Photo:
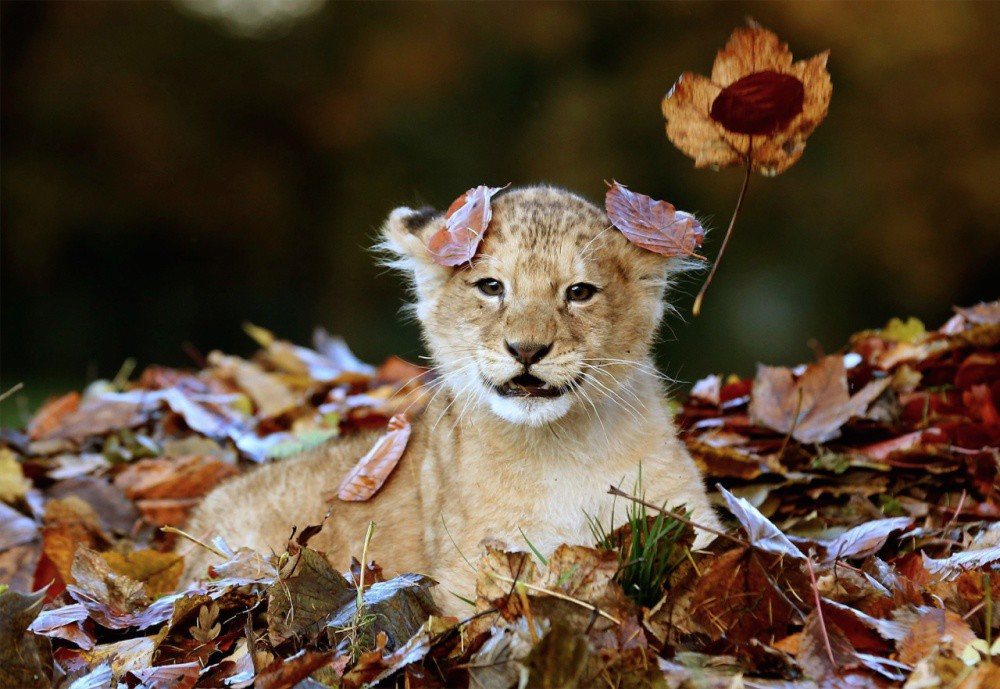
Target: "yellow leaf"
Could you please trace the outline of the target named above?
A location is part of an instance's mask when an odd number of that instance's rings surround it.
[[[7,448],[0,448],[0,500],[11,503],[23,497],[31,486],[31,482],[24,477],[21,466],[13,452]]]
[[[114,572],[145,583],[147,593],[152,599],[174,591],[183,570],[183,556],[171,553],[164,553],[146,549],[124,554],[116,552],[106,552],[100,554]]]
[[[926,330],[924,324],[917,318],[911,317],[905,322],[898,318],[891,319],[879,334],[883,339],[892,340],[911,344],[915,344],[922,340],[926,334]]]

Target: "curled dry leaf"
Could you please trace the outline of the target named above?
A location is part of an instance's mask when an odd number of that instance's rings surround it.
[[[405,452],[411,431],[410,423],[404,414],[398,414],[389,421],[386,433],[358,463],[339,486],[336,497],[345,501],[366,501],[379,491]]]
[[[695,159],[695,166],[718,168],[748,164],[753,170],[769,175],[781,173],[801,157],[808,137],[827,114],[832,93],[830,76],[826,69],[828,51],[794,64],[788,46],[773,33],[751,21],[750,27],[735,29],[726,47],[717,54],[710,79],[690,72],[683,73],[662,102],[668,138],[684,153]]]
[[[700,258],[694,251],[703,243],[704,233],[701,225],[693,215],[676,209],[673,205],[630,190],[625,186],[613,180],[606,194],[605,204],[608,217],[629,241],[640,247],[667,257],[678,256],[690,256]]]
[[[507,187],[492,187],[481,185],[467,191],[452,203],[445,215],[445,226],[430,237],[428,247],[433,261],[443,266],[456,266],[471,262],[483,239],[492,216],[490,201],[491,197]]]

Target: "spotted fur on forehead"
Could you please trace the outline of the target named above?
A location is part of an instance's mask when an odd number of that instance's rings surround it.
[[[652,273],[649,277],[662,278],[663,262],[634,247],[613,227],[604,211],[589,201],[569,191],[555,187],[529,187],[506,192],[493,199],[493,218],[477,259],[479,265],[504,262],[509,269],[514,262],[519,273],[530,275],[543,275],[556,279],[589,261],[600,261],[602,269],[612,271],[620,278],[643,279],[645,273]]]

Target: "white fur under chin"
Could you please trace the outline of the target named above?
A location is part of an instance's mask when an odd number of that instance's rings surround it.
[[[533,426],[542,426],[560,419],[568,413],[572,404],[572,399],[567,395],[555,398],[503,397],[491,391],[488,397],[489,406],[493,413],[503,419],[512,423]]]

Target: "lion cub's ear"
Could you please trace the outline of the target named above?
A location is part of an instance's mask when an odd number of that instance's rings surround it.
[[[385,256],[385,264],[406,273],[410,278],[420,300],[429,296],[428,291],[447,280],[453,269],[434,262],[428,246],[430,236],[444,227],[445,214],[430,207],[426,207],[416,210],[406,207],[400,207],[391,212],[382,229],[380,241],[377,247]]]

